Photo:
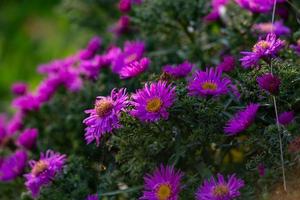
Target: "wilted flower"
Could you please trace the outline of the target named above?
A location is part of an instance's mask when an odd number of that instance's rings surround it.
[[[27,157],[27,155],[25,151],[19,150],[13,154],[5,158],[4,159],[1,163],[0,166],[0,180],[3,181],[9,181],[14,179],[18,176],[21,175],[26,165]]]
[[[234,57],[230,55],[226,55],[225,57],[224,55],[222,62],[216,67],[222,70],[224,72],[228,72],[232,71],[235,67],[235,59]]]
[[[228,121],[224,129],[225,133],[229,136],[237,135],[239,133],[247,129],[253,122],[256,116],[256,114],[259,108],[259,104],[255,104],[251,103],[245,109],[240,111],[235,114],[233,118]]]
[[[173,77],[177,78],[186,77],[191,71],[193,66],[194,65],[187,61],[186,61],[181,64],[177,65],[167,65],[163,67],[163,72],[164,72],[172,76]]]
[[[142,59],[138,61],[134,61],[126,65],[120,70],[119,74],[121,79],[126,79],[130,78],[135,77],[142,73],[146,70],[147,70],[150,63],[150,60],[147,58],[142,58]]]
[[[271,22],[265,23],[254,24],[252,28],[253,30],[258,32],[261,33],[267,34],[268,33],[272,33],[272,32],[278,36],[287,35],[289,35],[291,31],[289,28],[283,25],[283,21],[281,19],[280,21],[276,21],[273,25]]]
[[[265,165],[261,163],[257,166],[257,168],[259,175],[260,177],[261,175],[261,177],[265,175]]]
[[[211,3],[212,9],[210,13],[204,17],[204,20],[209,21],[215,21],[219,19],[220,15],[220,13],[224,7],[225,6],[229,3],[229,0],[211,0]]]
[[[234,174],[229,176],[228,175],[227,182],[222,174],[218,174],[216,179],[212,176],[209,180],[205,180],[202,186],[200,186],[196,193],[196,199],[199,200],[233,200],[240,196],[240,189],[245,186],[244,185],[244,181],[241,179],[237,178]]]
[[[110,96],[106,97],[101,96],[97,97],[95,104],[95,108],[84,111],[91,116],[86,118],[83,122],[87,127],[85,130],[85,138],[88,144],[95,140],[98,146],[101,138],[104,134],[109,133],[116,129],[120,128],[119,119],[121,115],[121,112],[125,110],[128,104],[128,97],[125,89],[121,89],[118,91],[115,89],[113,89]]]
[[[294,112],[292,111],[288,111],[290,112],[283,112],[279,114],[278,118],[278,122],[282,125],[287,125],[291,123],[294,119]]]
[[[20,146],[30,150],[36,146],[36,142],[38,135],[38,130],[34,128],[30,129],[26,129],[21,133],[17,139],[16,143]]]
[[[300,136],[297,136],[293,141],[292,140],[288,146],[288,151],[291,153],[299,153],[300,151]]]
[[[207,68],[206,71],[197,71],[189,82],[188,86],[189,94],[193,96],[202,96],[204,97],[211,96],[215,97],[223,95],[228,93],[231,86],[231,80],[225,77],[222,77],[222,71],[219,67],[218,69],[212,68]]]
[[[45,186],[51,183],[55,177],[62,169],[65,163],[66,157],[67,156],[50,150],[47,150],[46,153],[41,153],[39,161],[35,161],[33,160],[29,161],[29,164],[31,168],[31,172],[29,173],[24,175],[26,180],[25,184],[29,191],[31,191],[32,195],[34,198],[38,196],[40,192],[41,187]]]
[[[25,95],[27,92],[28,88],[26,83],[18,82],[16,83],[14,83],[11,88],[13,94],[16,95]]]
[[[162,164],[160,167],[155,170],[153,174],[147,174],[144,178],[144,183],[145,181],[143,195],[140,199],[141,200],[177,200],[179,197],[179,193],[181,189],[180,182],[183,175],[183,173],[179,171],[175,170],[173,166],[168,166],[164,167]]]
[[[267,91],[268,92],[274,95],[277,94],[278,94],[281,81],[277,76],[270,73],[266,73],[268,74],[263,74],[263,75],[258,77],[257,80],[258,83],[260,88]]]
[[[241,52],[241,54],[245,55],[244,57],[239,60],[242,61],[242,66],[247,69],[250,68],[257,67],[260,59],[269,58],[271,58],[275,56],[284,46],[285,42],[279,39],[277,39],[275,34],[274,33],[270,33],[266,36],[266,40],[259,40],[254,46],[252,50],[252,52]]]
[[[161,118],[168,119],[169,114],[167,110],[169,108],[172,106],[175,100],[175,88],[162,81],[158,81],[160,82],[150,84],[146,83],[143,89],[138,90],[132,97],[133,101],[131,103],[134,107],[130,114],[136,117],[142,121],[149,122],[154,122],[160,120]]]

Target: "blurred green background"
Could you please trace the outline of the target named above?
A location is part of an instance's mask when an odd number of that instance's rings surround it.
[[[21,81],[28,82],[31,89],[36,86],[42,77],[36,73],[36,68],[39,64],[48,62],[53,59],[61,58],[71,54],[83,47],[92,35],[106,31],[108,23],[112,23],[117,12],[112,11],[115,7],[116,1],[108,0],[34,0],[27,1],[13,0],[1,0],[0,3],[0,106],[1,112],[9,103],[11,98],[10,89],[11,84],[17,81]],[[94,6],[97,4],[101,4],[101,6]]]

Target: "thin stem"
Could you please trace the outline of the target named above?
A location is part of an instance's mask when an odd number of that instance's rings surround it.
[[[272,96],[275,110],[276,119],[276,123],[278,131],[279,142],[280,146],[281,163],[282,170],[283,182],[283,184],[284,190],[287,191],[286,180],[285,170],[284,161],[283,144],[282,140],[280,124],[279,125],[278,112],[277,105],[275,96]]]

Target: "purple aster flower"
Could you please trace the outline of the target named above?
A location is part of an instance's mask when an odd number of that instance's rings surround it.
[[[14,134],[15,132],[20,130],[23,126],[24,113],[20,111],[18,111],[18,113],[17,111],[9,121],[6,128],[8,133],[10,134]]]
[[[227,55],[223,57],[222,62],[216,67],[219,68],[224,72],[232,72],[230,71],[234,70],[235,66],[235,59],[234,57],[230,55]]]
[[[181,64],[177,65],[167,65],[163,67],[163,72],[167,73],[167,74],[172,76],[176,78],[186,77],[191,71],[194,65],[187,61],[186,61]]]
[[[95,79],[99,76],[100,70],[104,65],[106,61],[103,61],[103,57],[105,59],[107,59],[100,55],[97,55],[90,60],[85,60],[80,63],[80,67],[85,75],[91,79]]]
[[[121,35],[129,31],[130,24],[130,20],[129,16],[125,15],[123,16],[121,16],[119,20],[118,20],[116,24],[113,25],[110,29],[111,32],[115,34],[115,36],[119,37]]]
[[[273,7],[273,0],[235,0],[236,3],[241,7],[255,13],[265,13],[271,11]]]
[[[40,107],[40,103],[36,97],[33,94],[29,93],[22,96],[17,97],[13,100],[12,104],[14,107],[19,109],[24,112],[31,111],[35,111],[39,109]]]
[[[124,46],[124,51],[117,56],[119,57],[116,57],[112,64],[112,70],[114,73],[118,73],[124,66],[129,64],[130,63],[141,59],[143,56],[145,48],[145,46],[143,42],[135,41],[137,42],[129,42],[127,41]]]
[[[244,181],[241,179],[237,178],[234,174],[228,176],[227,181],[225,179],[223,175],[219,174],[218,174],[216,179],[212,176],[209,180],[205,180],[202,186],[199,187],[196,193],[196,199],[199,200],[231,200],[235,199],[240,196],[240,189],[245,186],[244,185]]]
[[[257,67],[260,59],[269,58],[273,57],[284,47],[285,43],[285,42],[279,39],[277,39],[275,34],[274,33],[270,33],[266,36],[266,40],[259,40],[254,46],[252,50],[252,52],[241,52],[241,54],[245,55],[244,57],[239,60],[242,61],[242,66],[246,69],[250,68]]]
[[[36,97],[40,103],[44,103],[50,100],[51,98],[54,94],[61,83],[62,82],[59,77],[55,76],[51,76],[41,81],[36,90]]]
[[[169,108],[172,106],[175,100],[176,93],[175,92],[175,88],[162,81],[156,82],[158,83],[145,84],[144,88],[139,90],[134,94],[132,96],[133,101],[131,103],[135,108],[129,113],[133,116],[136,117],[142,121],[149,122],[154,122],[160,120],[161,118],[168,119],[169,114],[167,110]]]
[[[66,157],[66,155],[60,154],[55,152],[51,150],[47,150],[46,153],[41,153],[39,161],[35,161],[33,160],[29,161],[29,164],[31,168],[31,172],[24,175],[24,176],[26,180],[25,184],[28,190],[31,191],[32,195],[34,198],[38,196],[40,191],[41,187],[45,186],[51,183],[55,177],[62,169],[65,163]]]
[[[189,94],[193,96],[201,96],[203,97],[212,96],[216,97],[222,95],[227,94],[231,86],[231,80],[225,77],[222,77],[222,71],[219,67],[218,69],[212,68],[207,68],[206,71],[197,71],[194,75],[192,79],[190,81],[188,85]]]
[[[272,32],[276,34],[276,36],[289,35],[291,31],[289,28],[283,25],[283,21],[281,19],[280,21],[276,21],[273,25],[271,22],[265,23],[254,24],[252,28],[255,31],[261,33],[267,34]]]
[[[27,91],[28,88],[26,83],[18,82],[16,83],[14,83],[11,88],[12,91],[14,95],[24,95],[28,92]]]
[[[183,178],[183,173],[180,171],[175,170],[173,166],[168,166],[164,167],[162,164],[160,167],[155,170],[153,174],[147,174],[144,178],[144,183],[145,181],[144,187],[143,196],[138,199],[143,200],[177,200],[179,197],[179,193],[181,189],[180,183],[182,176]]]
[[[296,44],[297,45],[290,45],[290,48],[294,50],[296,54],[300,56],[300,39],[299,39]]]
[[[267,91],[268,92],[273,95],[278,94],[281,81],[278,77],[270,73],[266,73],[261,76],[258,77],[257,80],[258,83],[260,88]]]
[[[278,122],[282,125],[287,125],[291,123],[294,119],[295,118],[294,113],[293,111],[289,111],[287,112],[283,112],[279,114],[278,118]]]
[[[87,200],[99,200],[98,195],[96,194],[92,194],[94,195],[88,195],[86,199]]]
[[[242,110],[235,114],[233,118],[228,121],[224,129],[225,133],[229,136],[233,136],[247,129],[253,122],[256,116],[256,114],[259,108],[259,104],[255,104],[251,103],[243,110]]]
[[[128,97],[126,93],[126,90],[122,88],[118,92],[116,89],[112,90],[111,95],[107,97],[102,96],[98,97],[95,103],[95,107],[84,112],[90,115],[82,122],[87,126],[85,136],[88,145],[95,139],[98,146],[100,141],[100,140],[103,135],[121,127],[119,123],[119,119],[122,111],[126,111],[125,110],[128,104]]]
[[[204,20],[209,22],[218,20],[220,17],[220,13],[221,13],[223,8],[229,3],[229,0],[212,0],[211,3],[212,9],[210,13],[204,17]]]
[[[150,63],[150,60],[147,58],[142,58],[141,60],[132,62],[126,65],[120,70],[119,74],[121,79],[126,79],[130,78],[135,77],[142,73],[146,70],[147,70]]]
[[[25,148],[29,150],[35,147],[38,135],[38,130],[34,128],[30,129],[25,129],[19,136],[16,141],[17,145]]]
[[[131,0],[120,0],[118,6],[119,10],[124,13],[130,12],[131,10],[132,3]]]
[[[14,179],[18,176],[21,175],[26,165],[27,157],[27,155],[25,151],[18,150],[13,154],[5,158],[4,159],[0,165],[0,180],[3,181],[10,181]]]
[[[100,37],[96,36],[94,36],[89,42],[87,46],[87,49],[92,52],[95,53],[100,49],[102,43],[102,39]]]
[[[265,175],[265,165],[262,163],[260,163],[257,167],[257,168],[259,175],[260,177],[261,175],[261,177]]]

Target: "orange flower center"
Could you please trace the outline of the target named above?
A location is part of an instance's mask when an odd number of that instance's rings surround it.
[[[41,173],[47,169],[48,169],[48,165],[49,165],[47,161],[41,160],[37,162],[32,169],[32,170],[31,172],[35,175],[37,175]]]
[[[213,195],[216,197],[222,197],[226,196],[229,192],[229,189],[227,185],[222,184],[217,186],[213,189]]]
[[[163,184],[159,185],[159,186],[156,191],[156,196],[158,200],[168,200],[170,197],[172,193],[171,186],[168,184]]]
[[[258,52],[260,48],[265,49],[269,48],[270,47],[270,43],[268,41],[262,40],[260,41],[256,44],[255,44],[253,48],[253,52]]]
[[[161,98],[156,97],[152,99],[147,102],[146,109],[149,112],[155,112],[159,111],[163,103],[160,99]]]
[[[95,108],[96,112],[99,117],[102,117],[109,113],[113,108],[113,104],[112,101],[106,100],[101,100],[97,102],[96,103]]]
[[[217,89],[217,84],[207,81],[208,82],[203,83],[202,85],[202,89],[207,90],[213,90],[213,91]]]
[[[126,64],[128,64],[136,60],[137,58],[137,54],[135,53],[133,54],[132,54],[127,57],[126,56],[125,63]]]

